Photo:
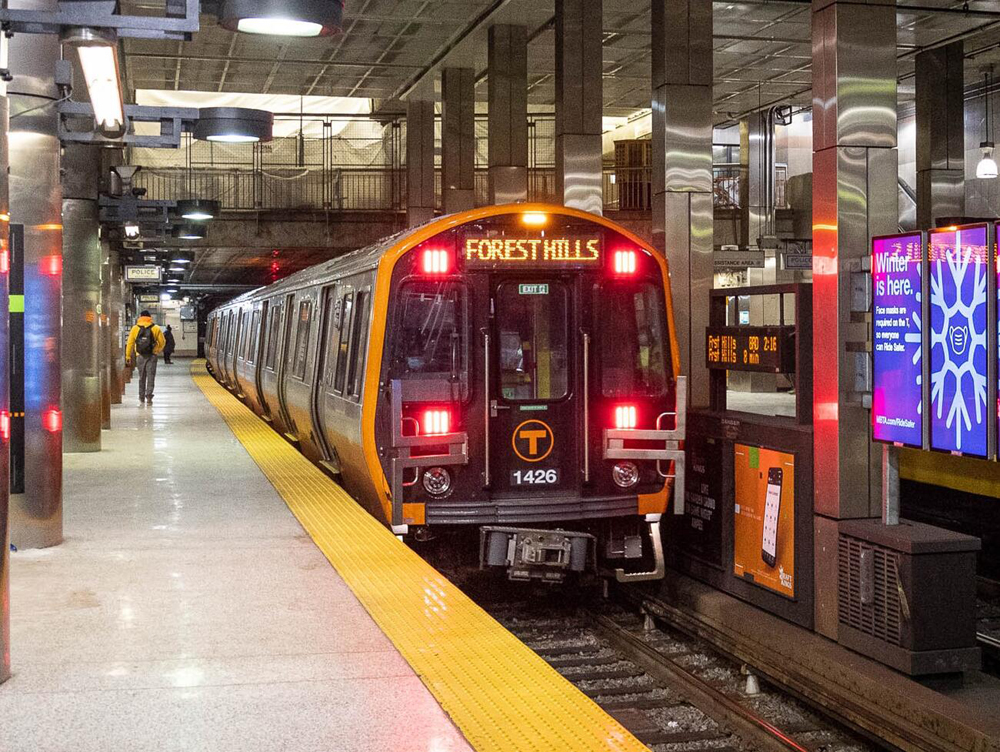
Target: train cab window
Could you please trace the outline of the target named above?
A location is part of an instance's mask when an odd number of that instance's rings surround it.
[[[497,324],[499,339],[501,386],[504,399],[511,401],[548,401],[562,399],[568,392],[569,377],[568,370],[569,355],[568,314],[567,291],[561,284],[505,284],[499,289],[497,299]]]
[[[306,369],[308,350],[309,334],[311,322],[312,304],[311,300],[305,300],[300,303],[294,351],[293,376],[304,381]]]
[[[601,307],[600,348],[602,393],[607,397],[660,396],[666,392],[668,385],[669,342],[665,319],[662,290],[650,283],[626,284],[616,282],[602,286],[600,295]]]
[[[467,386],[468,354],[465,334],[467,317],[467,295],[464,285],[454,282],[411,281],[403,285],[398,296],[396,323],[393,329],[394,348],[391,368],[393,378],[430,379],[450,378]]]
[[[278,340],[279,339],[281,306],[276,306],[270,310],[270,323],[267,328],[267,334],[268,338],[265,364],[268,369],[273,371],[275,368]]]
[[[363,379],[363,366],[366,347],[368,323],[367,309],[369,296],[367,292],[359,292],[356,297],[351,344],[352,350],[350,358],[348,381],[351,396],[359,396],[361,392],[361,383]]]
[[[339,393],[344,392],[345,381],[347,372],[350,329],[351,316],[354,302],[354,292],[343,295],[341,309],[339,342],[337,353],[337,362],[334,383],[334,390]]]

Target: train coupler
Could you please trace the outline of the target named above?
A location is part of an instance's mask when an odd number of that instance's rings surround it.
[[[506,567],[509,579],[516,581],[537,580],[556,583],[563,581],[569,572],[584,572],[595,559],[596,541],[594,536],[587,533],[557,530],[522,529],[518,528],[485,526],[480,529],[480,567]]]

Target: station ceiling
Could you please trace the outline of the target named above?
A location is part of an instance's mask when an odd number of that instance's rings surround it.
[[[478,95],[486,99],[486,27],[495,22],[520,22],[529,28],[529,94],[531,103],[551,107],[554,102],[554,2],[534,0],[349,0],[344,10],[344,32],[331,38],[308,39],[253,36],[226,31],[210,16],[203,16],[201,29],[190,42],[131,39],[124,41],[128,89],[153,89],[348,96],[388,101],[408,93],[417,83],[433,80],[434,61],[473,66],[479,74]],[[809,105],[811,80],[810,0],[760,0],[753,2],[715,2],[714,51],[716,119],[720,124],[769,102]],[[650,105],[650,36],[649,1],[607,0],[604,4],[604,114],[626,116]],[[898,47],[903,101],[916,50],[970,34],[975,48],[978,36],[996,36],[1000,13],[995,0],[972,0],[963,13],[963,3],[946,0],[919,0],[898,11]],[[141,12],[156,0],[122,0],[123,10]]]

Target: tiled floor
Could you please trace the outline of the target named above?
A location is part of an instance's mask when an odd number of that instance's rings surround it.
[[[373,750],[446,752],[469,749],[462,736],[324,558],[190,378],[186,360],[160,367],[154,407],[135,407],[135,383],[131,384],[124,404],[113,409],[113,429],[104,433],[104,452],[65,456],[65,543],[57,548],[12,554],[12,633],[14,677],[0,688],[0,751],[9,752],[253,751],[326,752]]]

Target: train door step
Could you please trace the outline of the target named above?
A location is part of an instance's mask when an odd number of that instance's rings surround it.
[[[320,460],[318,463],[322,468],[332,475],[337,476],[341,475],[341,467],[338,463],[327,460]]]
[[[289,441],[294,444],[298,444],[299,440],[297,436],[293,434],[289,433],[284,433],[283,436]]]

